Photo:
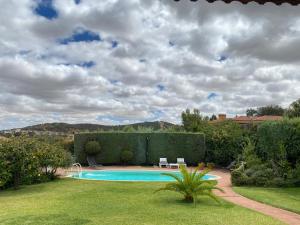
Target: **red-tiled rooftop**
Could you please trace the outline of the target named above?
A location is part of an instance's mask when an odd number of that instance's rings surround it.
[[[264,4],[270,2],[271,2],[277,5],[280,5],[284,3],[288,3],[292,5],[296,5],[300,4],[300,0],[205,0],[211,3],[217,1],[222,1],[226,3],[230,3],[235,1],[240,2],[243,4],[246,4],[251,2],[255,2],[259,4]],[[199,1],[197,0],[189,0],[193,2]],[[181,1],[179,0],[173,0],[176,1]],[[199,0],[202,1],[204,0]]]
[[[281,116],[274,116],[270,115],[267,115],[263,116],[256,116],[252,117],[244,116],[238,116],[232,119],[235,121],[246,121],[244,122],[249,121],[276,121],[281,120],[284,118]]]

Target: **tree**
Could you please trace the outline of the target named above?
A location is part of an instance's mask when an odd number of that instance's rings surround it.
[[[246,110],[246,114],[248,117],[257,115],[257,113],[258,113],[256,109],[250,108]]]
[[[213,114],[210,118],[210,122],[211,121],[217,120],[217,116]]]
[[[270,115],[279,116],[283,116],[285,111],[281,106],[277,105],[267,105],[269,106],[259,107],[257,110],[257,115],[259,116]]]
[[[194,109],[192,113],[189,108],[185,110],[187,111],[183,112],[182,113],[182,121],[184,129],[189,132],[202,132],[206,131],[209,125],[208,122],[208,118],[201,115],[200,111],[198,109]]]
[[[287,113],[286,113],[289,118],[298,117],[300,117],[300,99],[299,99],[295,101],[289,106],[289,107],[287,111]]]

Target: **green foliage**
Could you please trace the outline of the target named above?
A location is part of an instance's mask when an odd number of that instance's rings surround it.
[[[277,146],[278,149],[273,151],[277,153],[267,155],[272,158],[264,159],[258,156],[255,149],[255,146],[251,140],[247,139],[246,145],[244,147],[242,156],[241,156],[236,169],[232,171],[231,176],[233,184],[239,186],[245,185],[252,186],[288,186],[299,185],[297,182],[299,181],[298,177],[297,166],[294,170],[287,159],[287,156],[285,146],[281,144]]]
[[[192,113],[189,109],[186,109],[186,111],[181,113],[183,114],[180,116],[182,117],[182,121],[184,129],[188,132],[203,132],[205,133],[209,127],[208,120],[206,117],[202,116],[199,110],[198,109],[194,109]]]
[[[52,180],[55,176],[56,170],[60,167],[64,168],[69,166],[72,162],[71,160],[70,153],[65,150],[58,145],[52,145],[45,143],[41,142],[40,144],[39,142],[39,147],[34,153],[34,157],[38,159],[39,164],[39,168],[42,168],[43,173]]]
[[[85,153],[88,155],[98,155],[96,154],[100,153],[101,149],[101,147],[99,143],[100,142],[94,141],[88,141],[85,145]]]
[[[73,156],[74,152],[74,141],[70,139],[64,139],[62,142],[63,148],[67,151],[71,153]]]
[[[134,157],[134,155],[132,151],[125,149],[121,152],[121,154],[120,159],[121,157],[121,162],[125,163],[126,164],[130,163],[133,159]]]
[[[220,122],[216,124],[211,125],[211,132],[206,133],[206,138],[207,150],[206,161],[214,162],[215,164],[223,166],[228,166],[231,162],[235,160],[242,151],[242,145],[244,141],[243,131],[240,126],[236,123],[231,121],[223,121],[225,122]]]
[[[285,112],[285,111],[281,106],[277,105],[267,105],[269,106],[259,107],[257,110],[257,115],[260,116],[268,115],[283,116]]]
[[[23,136],[13,137],[6,141],[0,144],[0,187],[4,188],[12,186],[16,188],[21,184],[30,184],[53,178],[55,172],[58,167],[64,167],[70,160],[70,155],[64,151],[61,147]]]
[[[133,152],[134,156],[131,163],[136,165],[147,164],[158,164],[159,158],[163,157],[167,157],[169,162],[176,162],[176,157],[183,157],[188,164],[196,165],[200,161],[204,161],[205,153],[205,144],[204,135],[199,133],[179,133],[175,132],[169,133],[162,132],[156,133],[146,133],[138,132],[134,133],[116,132],[103,132],[101,133],[88,133],[76,134],[74,139],[75,147],[75,153],[76,161],[85,164],[86,162],[86,154],[84,150],[85,143],[90,140],[94,140],[101,143],[101,154],[97,155],[96,159],[98,163],[106,165],[113,164],[122,164],[120,156],[123,149],[129,149]]]
[[[217,120],[217,116],[213,114],[210,118],[209,120],[212,121]]]
[[[206,143],[207,149],[205,157],[205,161],[213,162],[221,166],[227,166],[233,161],[234,161],[241,152],[242,148],[243,138],[244,132],[241,128],[240,125],[232,121],[224,121],[216,123],[210,123],[201,115],[199,110],[194,110],[192,114],[188,108],[186,111],[182,113],[182,122],[184,127],[186,131],[191,132],[204,132],[206,139]]]
[[[290,163],[293,168],[300,159],[300,119],[293,119],[289,120],[285,120],[276,122],[266,122],[262,124],[258,127],[257,136],[258,140],[257,141],[257,152],[260,157],[265,160],[271,160],[277,162],[282,159],[286,160]]]
[[[250,108],[246,110],[246,114],[248,117],[252,116],[256,116],[258,112],[257,111],[256,109]]]
[[[174,191],[179,193],[184,196],[184,200],[188,202],[193,202],[196,206],[197,198],[198,196],[203,195],[207,196],[213,199],[218,202],[218,198],[213,194],[212,190],[216,189],[224,191],[216,186],[218,181],[212,180],[203,180],[203,178],[210,170],[206,170],[199,172],[200,167],[196,168],[193,172],[189,172],[185,166],[181,165],[180,170],[181,176],[173,173],[161,173],[164,175],[169,176],[175,179],[177,181],[168,183],[164,188],[160,188],[155,192],[162,191]]]
[[[295,101],[289,106],[289,107],[286,113],[286,114],[289,118],[300,117],[300,99],[299,99]]]
[[[124,132],[135,132],[136,131],[134,127],[130,126],[124,126],[122,130]]]

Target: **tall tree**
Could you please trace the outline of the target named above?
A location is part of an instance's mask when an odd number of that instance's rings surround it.
[[[211,121],[217,120],[217,116],[213,114],[210,118],[210,122]]]
[[[259,107],[257,110],[257,115],[259,116],[270,115],[279,116],[283,116],[285,111],[281,106],[277,105],[267,105],[269,106]]]
[[[299,99],[295,101],[289,106],[289,107],[287,111],[287,113],[286,113],[289,118],[298,117],[300,117],[300,99]]]
[[[257,115],[257,110],[252,108],[250,108],[246,110],[246,114],[248,117]]]
[[[191,109],[186,109],[186,111],[182,112],[182,121],[184,129],[189,132],[203,132],[207,129],[208,125],[208,117],[203,117],[198,109],[194,109],[192,113],[190,110]]]

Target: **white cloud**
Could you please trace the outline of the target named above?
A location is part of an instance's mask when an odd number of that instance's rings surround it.
[[[88,122],[108,124],[127,123],[148,120],[164,120],[180,123],[180,112],[186,108],[199,108],[205,113],[227,113],[231,115],[244,113],[246,108],[271,104],[278,104],[285,106],[299,97],[300,25],[299,7],[249,4],[243,5],[236,3],[232,4],[182,1],[178,2],[170,1],[117,0],[111,1],[82,0],[78,5],[68,0],[56,0],[52,2],[59,17],[50,20],[34,13],[37,2],[28,0],[3,1],[0,11],[0,129],[24,126],[36,123],[59,121],[78,123]],[[59,40],[70,37],[79,28],[97,33],[101,37],[101,41],[85,42],[73,42],[66,45],[59,44]],[[95,62],[91,68],[81,66],[85,62]],[[216,93],[217,97],[209,100],[208,96],[212,93]],[[117,48],[112,48],[112,40],[118,43]]]

